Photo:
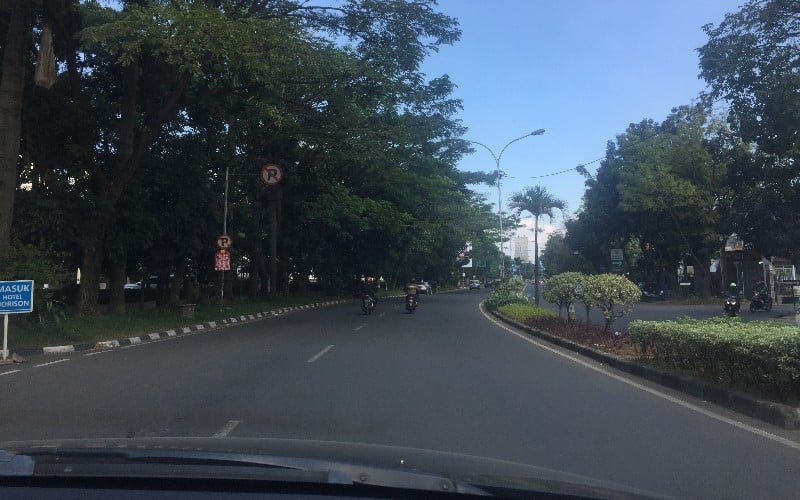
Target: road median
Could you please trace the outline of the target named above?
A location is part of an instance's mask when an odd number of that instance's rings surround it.
[[[618,357],[537,329],[514,320],[497,311],[489,310],[492,315],[507,324],[532,336],[585,356],[619,370],[645,379],[651,382],[694,396],[736,412],[786,429],[795,430],[800,429],[800,408],[786,404],[763,399],[752,395],[714,384],[698,378],[689,376],[670,370],[647,365],[632,359]]]

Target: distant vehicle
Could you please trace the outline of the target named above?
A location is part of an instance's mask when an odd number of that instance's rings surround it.
[[[428,282],[421,281],[415,284],[420,292],[421,293],[426,294],[430,294],[429,290],[429,286],[426,283]]]
[[[645,302],[660,301],[666,300],[666,296],[665,292],[663,288],[655,284],[651,283],[650,284],[638,283],[638,285],[641,291],[641,300]]]
[[[421,283],[424,288],[423,292],[424,290],[427,295],[431,295],[434,293],[434,289],[428,281],[422,281]]]
[[[124,289],[129,290],[138,290],[142,288],[141,283],[142,282],[138,282],[136,283],[128,283],[124,285]]]
[[[470,280],[469,283],[469,289],[471,290],[476,289],[480,289],[481,285],[480,281],[478,280]]]

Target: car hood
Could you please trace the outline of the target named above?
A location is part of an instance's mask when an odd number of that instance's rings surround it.
[[[327,474],[327,481],[336,484],[355,484],[443,492],[459,492],[483,495],[535,492],[598,498],[666,498],[643,490],[550,469],[501,460],[454,453],[403,447],[359,443],[269,438],[128,438],[13,441],[0,443],[0,476],[49,474],[68,475],[91,474],[92,456],[97,458],[98,471],[103,473],[102,464],[111,459],[116,461],[115,474],[120,472],[119,461],[135,464],[133,476],[141,477],[143,464],[162,465],[169,460],[190,467],[181,473],[186,474],[192,464],[203,464],[202,473],[214,477],[215,471],[208,464],[225,464],[224,473],[226,478],[231,477],[231,464],[248,467],[248,479],[252,479],[254,465],[259,466]],[[79,462],[83,467],[66,467],[71,459]]]

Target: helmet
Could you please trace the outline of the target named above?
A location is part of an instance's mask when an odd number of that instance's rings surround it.
[[[733,282],[728,286],[733,287],[735,287],[733,288],[737,287],[737,284]]]

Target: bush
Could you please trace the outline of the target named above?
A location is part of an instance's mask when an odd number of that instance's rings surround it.
[[[544,299],[551,303],[559,305],[559,316],[561,316],[562,309],[567,308],[578,299],[577,293],[582,283],[586,276],[581,273],[575,272],[569,272],[556,275],[550,278],[544,288],[543,295]]]
[[[608,330],[616,317],[629,313],[633,306],[641,297],[641,290],[633,283],[623,276],[608,273],[604,274],[587,276],[583,279],[578,295],[585,305],[588,312],[591,307],[599,307],[605,319],[605,329]]]
[[[535,319],[556,318],[557,314],[550,310],[531,304],[514,303],[501,306],[497,308],[497,311],[510,318],[516,321],[524,323],[527,320]]]
[[[682,370],[690,370],[717,382],[757,389],[763,393],[785,398],[800,398],[800,329],[791,325],[774,322],[741,322],[739,318],[722,317],[703,320],[684,318],[674,321],[655,322],[636,320],[629,325],[629,332],[641,357],[649,357],[664,365]]]
[[[512,304],[527,304],[528,300],[522,293],[525,284],[523,280],[517,276],[507,281],[502,283],[493,289],[492,293],[485,299],[484,303],[487,308],[494,310],[502,306]]]

